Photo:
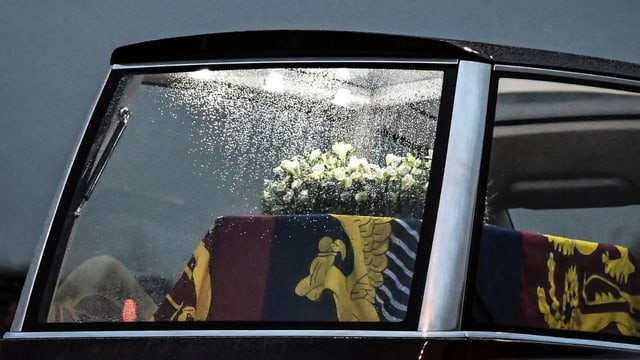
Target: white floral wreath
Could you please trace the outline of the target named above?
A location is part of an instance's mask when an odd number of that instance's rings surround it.
[[[422,218],[431,165],[431,151],[425,159],[420,159],[409,153],[402,156],[387,154],[385,158],[386,166],[382,167],[371,163],[365,158],[352,155],[356,150],[354,146],[343,142],[338,142],[332,145],[331,151],[323,152],[317,149],[305,155],[299,155],[281,162],[273,171],[274,176],[273,180],[265,180],[261,203],[264,214],[292,214],[331,213]]]

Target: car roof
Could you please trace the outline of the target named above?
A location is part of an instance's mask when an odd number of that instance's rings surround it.
[[[251,31],[205,34],[148,41],[119,47],[112,53],[111,64],[124,64],[166,62],[238,58],[266,58],[294,56],[299,57],[303,56],[342,57],[348,56],[441,58],[445,57],[494,63],[543,67],[552,69],[582,71],[600,75],[608,75],[640,80],[640,65],[621,61],[576,55],[557,52],[467,41],[374,33],[335,31],[291,30],[269,30],[267,31]]]

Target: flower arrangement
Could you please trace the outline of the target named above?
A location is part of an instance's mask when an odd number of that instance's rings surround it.
[[[314,150],[309,153],[284,160],[273,170],[273,180],[265,180],[261,202],[263,213],[273,215],[284,214],[334,213],[345,214],[423,218],[422,217],[431,164],[431,152],[426,159],[420,159],[409,153],[402,156],[387,153],[384,168],[371,163],[365,158],[354,155],[355,147],[342,141],[332,145],[331,151]]]

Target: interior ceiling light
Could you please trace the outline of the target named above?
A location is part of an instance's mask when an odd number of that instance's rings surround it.
[[[264,82],[263,88],[266,90],[274,92],[282,92],[284,89],[284,79],[282,74],[275,72],[271,72],[266,78]]]
[[[195,79],[200,80],[211,80],[213,77],[213,71],[212,71],[208,69],[203,69],[189,73],[189,76]]]
[[[347,106],[354,98],[353,94],[347,89],[341,88],[343,89],[338,89],[335,96],[333,100],[333,103],[340,106]]]

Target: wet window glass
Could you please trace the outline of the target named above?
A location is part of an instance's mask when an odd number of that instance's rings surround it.
[[[479,323],[504,326],[576,331],[632,336],[640,336],[640,321],[637,316],[640,305],[640,169],[635,156],[640,153],[640,96],[636,93],[600,87],[557,82],[516,79],[501,79],[499,85],[487,186],[485,222],[480,243],[473,307],[474,317]]]
[[[76,206],[66,222],[67,245],[46,322],[216,321],[334,321],[397,322],[405,319],[424,208],[443,82],[443,72],[426,70],[306,67],[223,70],[204,69],[190,72],[137,74],[123,77],[104,117],[76,194]]]

